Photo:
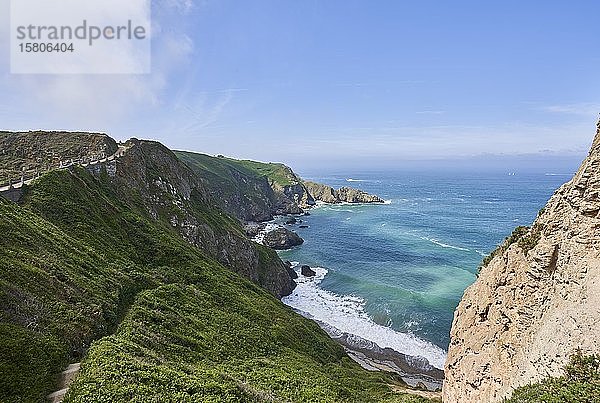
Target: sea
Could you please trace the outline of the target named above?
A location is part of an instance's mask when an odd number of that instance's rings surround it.
[[[443,369],[449,343],[449,334],[455,309],[465,289],[474,282],[482,259],[492,251],[518,226],[531,224],[556,189],[571,178],[572,173],[459,173],[441,172],[423,173],[382,172],[369,173],[312,175],[304,178],[336,187],[351,186],[375,194],[386,200],[385,204],[360,204],[320,205],[310,210],[310,215],[300,217],[301,222],[287,226],[298,233],[305,241],[303,245],[280,253],[282,260],[293,262],[298,272],[301,265],[310,265],[318,273],[313,277],[299,276],[297,288],[283,302],[308,317],[341,331],[408,355],[426,358],[433,367]]]

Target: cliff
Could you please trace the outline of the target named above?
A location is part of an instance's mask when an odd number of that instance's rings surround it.
[[[271,220],[274,215],[289,214],[297,214],[303,211],[301,205],[307,207],[312,201],[308,199],[300,184],[300,180],[296,176],[289,168],[282,164],[271,164],[248,161],[241,161],[220,157],[214,157],[197,153],[176,151],[177,157],[182,161],[193,171],[203,178],[206,186],[221,208],[243,221],[254,221],[259,222]]]
[[[274,401],[385,402],[424,401],[391,391],[403,384],[390,374],[365,372],[315,323],[297,314],[276,299],[293,285],[285,267],[274,251],[247,240],[237,219],[219,208],[209,180],[180,162],[175,154],[159,143],[132,139],[120,147],[119,156],[97,164],[51,170],[23,187],[23,195],[16,204],[0,196],[0,402],[43,401],[55,388],[56,375],[70,363],[81,362],[81,371],[65,397],[65,402],[109,401],[114,402],[147,401]],[[81,138],[82,143],[95,141],[93,136]]]
[[[446,402],[496,402],[508,397],[517,387],[561,375],[571,356],[580,348],[583,354],[600,353],[600,123],[589,154],[572,180],[556,191],[530,228],[519,227],[484,265],[476,282],[468,288],[455,312],[445,372],[443,395]]]
[[[123,198],[128,198],[131,204],[143,204],[148,212],[157,220],[168,223],[186,241],[204,251],[227,267],[262,286],[278,297],[289,295],[295,286],[284,265],[273,251],[266,250],[262,251],[262,247],[249,240],[238,221],[218,208],[219,200],[211,190],[215,187],[211,181],[190,169],[176,157],[173,152],[158,142],[133,140],[126,142],[127,151],[119,160],[115,168],[114,182],[122,191]],[[262,262],[260,256],[273,255]]]
[[[286,165],[278,163],[266,163],[244,160],[238,160],[222,157],[214,157],[197,153],[175,151],[176,156],[196,173],[206,179],[205,184],[209,192],[214,195],[221,208],[243,221],[252,221],[259,222],[271,220],[275,215],[300,214],[320,201],[328,203],[383,203],[382,199],[357,189],[346,187],[336,190],[328,186],[303,180]]]

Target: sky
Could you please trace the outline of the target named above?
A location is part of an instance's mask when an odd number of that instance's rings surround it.
[[[135,137],[159,140],[171,148],[268,161],[283,161],[301,170],[318,167],[366,169],[453,164],[470,160],[474,166],[489,164],[556,165],[556,169],[573,169],[588,151],[600,110],[600,23],[600,3],[596,0],[564,1],[517,1],[289,0],[152,0],[152,73],[143,75],[18,75],[9,73],[9,0],[0,0],[0,130],[68,130],[105,132],[117,139]]]

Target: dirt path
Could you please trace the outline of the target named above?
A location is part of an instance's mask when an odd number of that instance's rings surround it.
[[[47,396],[49,403],[59,403],[63,401],[64,397],[67,392],[70,385],[79,373],[80,367],[80,363],[74,363],[76,364],[71,364],[60,374],[59,389]]]

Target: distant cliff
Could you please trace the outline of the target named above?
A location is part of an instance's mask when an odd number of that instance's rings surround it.
[[[211,194],[215,195],[220,207],[243,221],[268,221],[275,215],[300,214],[320,201],[328,203],[382,203],[383,199],[360,190],[346,187],[336,190],[328,186],[303,180],[286,165],[278,163],[263,163],[254,161],[238,160],[222,157],[214,157],[197,153],[177,151],[174,153],[193,171],[205,179],[205,183]]]
[[[493,255],[482,269],[476,282],[467,289],[455,313],[445,371],[444,402],[496,402],[508,397],[515,388],[550,377],[560,376],[571,355],[579,348],[583,354],[600,353],[600,122],[590,153],[572,180],[558,189],[530,228],[519,227]]]
[[[322,202],[335,204],[340,203],[382,203],[385,201],[375,195],[372,195],[360,190],[348,187],[343,187],[337,190],[329,186],[305,180],[304,185],[314,199]]]

